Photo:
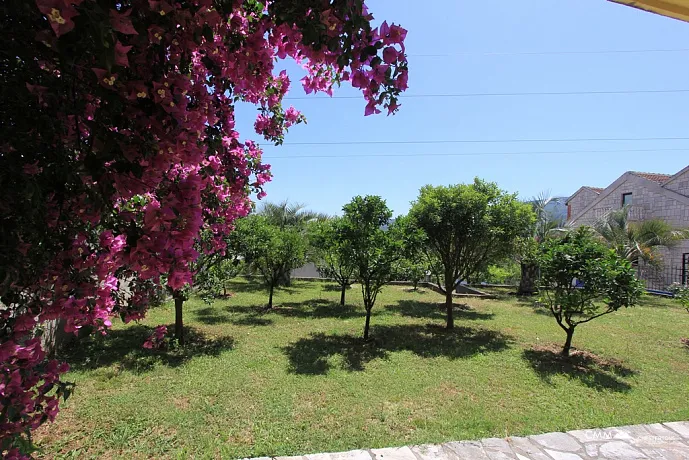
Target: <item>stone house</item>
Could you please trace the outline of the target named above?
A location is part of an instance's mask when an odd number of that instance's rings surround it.
[[[674,175],[628,171],[605,188],[583,186],[567,199],[567,225],[575,227],[583,225],[591,225],[611,211],[625,206],[629,206],[629,221],[641,221],[651,219],[661,219],[676,228],[689,228],[689,165]],[[652,275],[648,267],[639,266],[640,277],[647,280],[647,286],[656,289],[662,289],[673,282],[687,282],[689,275],[689,240],[682,240],[674,247],[661,250],[664,265]],[[648,280],[654,277],[658,279]]]

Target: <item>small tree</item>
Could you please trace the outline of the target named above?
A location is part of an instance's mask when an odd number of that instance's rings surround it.
[[[689,285],[677,283],[674,283],[667,289],[674,294],[674,299],[682,305],[689,312]]]
[[[574,332],[577,326],[613,312],[623,307],[633,306],[639,299],[643,292],[642,284],[635,278],[635,273],[630,262],[596,240],[590,228],[582,227],[560,239],[549,240],[545,244],[543,253],[540,258],[543,298],[558,324],[566,332],[566,339],[562,352],[562,356],[569,356]]]
[[[304,236],[298,229],[287,227],[281,228],[271,224],[264,216],[254,215],[240,220],[232,237],[249,267],[261,275],[269,291],[268,309],[273,308],[273,296],[275,287],[279,286],[284,274],[304,264],[307,245]]]
[[[243,262],[235,255],[228,257],[223,257],[215,263],[207,267],[202,271],[197,272],[195,279],[196,286],[200,297],[203,301],[210,304],[216,298],[221,297],[227,297],[227,282],[238,275],[244,268]]]
[[[400,260],[397,267],[397,278],[403,281],[407,281],[412,283],[414,292],[418,290],[418,284],[424,279],[427,265],[421,261],[406,257]]]
[[[309,237],[313,252],[311,256],[321,276],[334,279],[341,289],[340,305],[345,305],[346,295],[346,289],[353,283],[356,268],[353,262],[353,256],[350,242],[340,237],[342,230],[342,221],[339,217],[314,223],[310,228]]]
[[[328,216],[324,214],[311,211],[306,209],[306,205],[299,203],[290,203],[287,199],[279,203],[275,203],[265,202],[257,214],[266,218],[268,223],[278,227],[281,231],[288,228],[299,231],[306,235],[308,228],[313,224],[327,220]],[[291,267],[281,274],[278,285],[287,286],[291,286]]]
[[[396,218],[394,224],[395,236],[401,239],[400,243],[404,250],[404,255],[396,265],[396,271],[395,275],[396,279],[411,282],[415,292],[417,290],[419,282],[424,279],[429,264],[424,255],[423,248],[426,243],[426,237],[423,231],[418,228],[413,220],[408,215]]]
[[[430,265],[440,287],[444,289],[446,297],[447,322],[446,327],[451,330],[454,326],[453,311],[453,291],[458,283],[487,268],[488,265],[514,253],[518,237],[525,234],[527,229],[532,225],[534,218],[529,205],[519,202],[515,195],[505,193],[494,184],[475,179],[474,183],[449,186],[426,186],[421,189],[419,197],[412,205],[410,216],[417,227],[424,231],[427,239],[424,250],[429,261],[437,261]]]
[[[369,333],[371,312],[382,286],[390,280],[395,270],[394,264],[403,256],[401,242],[396,225],[390,225],[392,214],[382,197],[377,196],[358,196],[343,207],[344,215],[341,222],[341,229],[338,233],[342,243],[350,245],[354,264],[361,287],[366,314],[364,333],[364,339],[368,341]]]

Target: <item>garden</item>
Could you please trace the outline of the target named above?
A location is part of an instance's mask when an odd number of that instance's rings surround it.
[[[64,406],[56,423],[44,425],[34,437],[46,455],[57,458],[223,457],[228,458],[287,455],[546,432],[561,430],[687,419],[689,351],[680,341],[689,327],[689,314],[674,301],[647,296],[634,309],[625,309],[580,327],[573,345],[584,352],[564,361],[558,357],[564,337],[546,308],[536,306],[533,299],[506,294],[506,289],[492,291],[497,299],[455,299],[455,329],[445,330],[444,296],[422,287],[416,292],[409,286],[384,286],[372,314],[371,343],[360,339],[366,313],[357,284],[347,291],[347,304],[341,307],[339,287],[333,283],[293,281],[291,287],[276,289],[273,309],[265,310],[266,290],[260,282],[238,278],[227,285],[232,297],[215,301],[212,307],[194,297],[185,304],[188,343],[183,349],[149,350],[140,346],[157,324],[169,324],[174,315],[171,301],[150,311],[147,319],[138,324],[116,325],[107,336],[94,335],[66,351],[72,369],[66,378],[77,383],[77,390]]]
[[[277,63],[290,59],[302,64],[304,93],[326,93],[347,82],[362,93],[364,115],[395,114],[409,81],[404,27],[376,21],[363,1],[158,1],[10,0],[0,5],[7,40],[0,77],[3,108],[0,112],[0,335],[0,456],[8,459],[131,457],[245,457],[287,455],[681,419],[688,418],[687,282],[673,287],[675,299],[648,297],[636,277],[638,263],[658,263],[659,250],[689,237],[689,232],[660,222],[630,222],[625,208],[611,212],[592,227],[568,228],[550,219],[541,200],[524,200],[481,178],[467,184],[422,187],[407,214],[395,215],[381,195],[356,195],[334,217],[311,212],[296,203],[262,203],[272,173],[259,144],[236,131],[237,106],[255,106],[254,133],[266,142],[281,145],[289,128],[307,120],[296,108],[283,106],[291,81]],[[478,298],[456,298],[458,285],[490,279],[518,278],[519,285]],[[291,279],[294,270],[313,262],[325,282]]]

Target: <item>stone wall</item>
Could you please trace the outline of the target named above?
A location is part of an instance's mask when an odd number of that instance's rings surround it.
[[[578,215],[600,195],[589,188],[583,188],[577,193],[568,202],[568,206],[569,204],[571,215],[571,219]]]
[[[637,221],[659,219],[666,221],[675,228],[689,228],[689,199],[685,199],[674,194],[683,191],[689,195],[689,187],[685,188],[689,179],[689,170],[671,182],[672,187],[664,188],[657,184],[630,174],[616,184],[614,189],[598,203],[582,215],[572,214],[575,220],[570,223],[574,226],[591,225],[610,211],[622,208],[623,194],[632,193],[632,204],[630,210],[630,221]],[[676,277],[683,264],[683,255],[689,253],[689,240],[683,240],[671,248],[660,248],[659,252],[663,260],[662,269],[667,276]]]
[[[688,169],[678,176],[673,178],[665,187],[683,195],[689,197],[689,169]]]
[[[622,208],[622,195],[628,193],[632,193],[632,208],[630,212],[630,220],[661,219],[678,228],[689,228],[689,199],[685,202],[678,200],[676,196],[659,185],[629,174],[626,179],[617,185],[602,201],[582,215],[578,216],[573,213],[575,226],[592,224],[610,211]]]

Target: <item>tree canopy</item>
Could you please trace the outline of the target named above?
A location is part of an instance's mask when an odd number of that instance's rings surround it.
[[[489,264],[512,254],[515,250],[518,237],[523,235],[533,223],[534,217],[529,205],[520,202],[515,195],[504,192],[494,183],[486,182],[477,178],[473,183],[447,186],[424,186],[420,191],[419,197],[412,205],[409,215],[415,225],[425,233],[426,239],[425,249],[428,260],[434,262],[431,266],[439,285],[445,289],[448,330],[454,326],[452,293],[458,283],[485,269]]]
[[[311,259],[315,264],[321,276],[334,279],[341,288],[340,304],[345,306],[346,291],[355,279],[356,271],[351,242],[343,238],[344,220],[338,217],[318,222],[311,226],[309,233],[309,239],[312,250]]]
[[[581,227],[561,238],[555,238],[545,243],[540,261],[542,281],[543,298],[560,327],[566,332],[567,336],[562,352],[565,357],[569,355],[574,331],[577,326],[625,307],[633,306],[639,299],[643,292],[642,285],[636,278],[630,262],[598,241],[589,227]]]
[[[402,241],[395,226],[391,224],[392,212],[387,206],[385,200],[378,196],[358,196],[343,207],[344,214],[342,218],[339,234],[340,241],[346,241],[350,247],[353,265],[355,266],[357,279],[361,285],[362,293],[366,315],[364,334],[365,341],[369,338],[371,312],[377,297],[385,283],[389,281],[395,272],[395,263],[401,259],[403,247]]]
[[[264,281],[269,291],[269,300],[267,306],[270,310],[273,306],[273,296],[274,290],[279,284],[284,274],[302,265],[305,261],[307,246],[306,240],[298,229],[291,227],[280,227],[270,222],[265,216],[257,215],[251,215],[237,221],[237,227],[232,237],[249,267],[260,275]]]

